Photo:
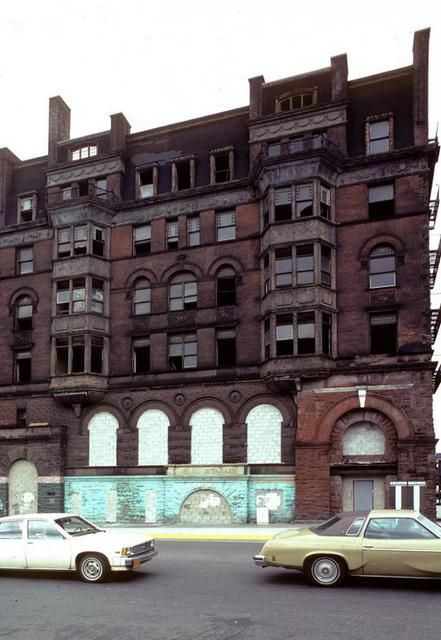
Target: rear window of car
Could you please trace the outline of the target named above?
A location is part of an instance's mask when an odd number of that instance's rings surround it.
[[[315,534],[325,536],[356,536],[360,532],[365,520],[365,516],[359,516],[355,517],[354,514],[349,515],[341,514],[337,514],[319,525],[311,529]]]

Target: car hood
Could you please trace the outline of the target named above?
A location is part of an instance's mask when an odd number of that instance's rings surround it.
[[[115,532],[106,530],[95,533],[86,534],[81,536],[73,536],[74,541],[75,540],[89,541],[94,540],[94,544],[101,544],[99,543],[115,545],[118,547],[127,547],[142,544],[151,541],[153,538],[147,535]]]

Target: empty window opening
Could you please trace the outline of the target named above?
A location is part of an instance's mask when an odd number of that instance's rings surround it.
[[[311,354],[315,353],[315,323],[314,312],[307,312],[305,313],[298,313],[297,317],[298,349],[298,354]]]
[[[370,330],[371,352],[373,354],[385,354],[394,355],[397,351],[397,313],[388,313],[386,314],[372,314],[370,318]]]
[[[15,355],[15,382],[18,384],[25,384],[31,382],[31,353],[27,351],[17,352]]]
[[[217,363],[219,367],[224,367],[235,366],[236,362],[236,334],[234,329],[225,329],[223,330],[218,330],[216,335],[217,345]]]
[[[221,183],[226,182],[231,180],[230,167],[230,156],[229,152],[214,154],[214,183]]]
[[[217,306],[228,306],[236,304],[236,275],[234,269],[229,267],[225,267],[218,272],[217,279]]]
[[[176,170],[176,175],[177,191],[181,190],[188,189],[192,187],[191,173],[191,161],[190,160],[179,162],[175,164]]]
[[[153,168],[147,168],[139,172],[139,182],[140,198],[148,198],[154,196],[154,172]]]
[[[392,183],[368,187],[368,210],[369,218],[374,219],[380,219],[394,215],[395,211],[394,194],[394,187],[393,183]]]
[[[147,338],[140,339],[134,340],[133,345],[133,373],[147,373],[150,369],[150,340]]]
[[[289,314],[284,314],[276,316],[276,356],[282,356],[293,355],[294,351],[293,317]]]
[[[274,192],[275,203],[274,206],[274,218],[275,222],[291,220],[292,216],[292,192],[291,187],[284,187],[282,188],[276,188]]]

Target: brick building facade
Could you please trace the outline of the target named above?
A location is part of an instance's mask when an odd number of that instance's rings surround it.
[[[412,66],[348,82],[346,55],[334,57],[327,68],[269,83],[259,76],[250,80],[250,106],[134,134],[123,114],[111,115],[110,130],[71,140],[70,109],[59,96],[50,99],[48,156],[21,161],[8,149],[0,149],[0,512],[73,510],[100,521],[178,522],[254,522],[258,514],[274,522],[321,518],[337,510],[395,504],[390,482],[423,481],[422,509],[433,516],[435,495],[430,289],[438,259],[429,260],[429,230],[437,209],[429,198],[439,145],[428,138],[428,29],[415,34]]]

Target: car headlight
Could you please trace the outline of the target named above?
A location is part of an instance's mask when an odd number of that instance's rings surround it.
[[[132,547],[123,547],[121,551],[121,555],[124,556],[129,557],[133,555],[134,555],[134,553]]]

